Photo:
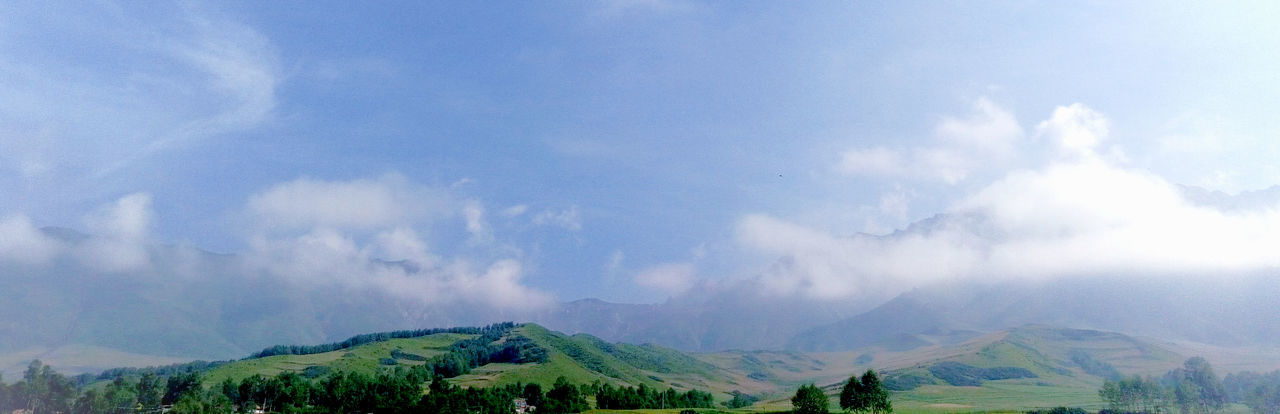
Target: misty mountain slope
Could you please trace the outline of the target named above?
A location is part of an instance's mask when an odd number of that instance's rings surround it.
[[[1212,281],[1201,278],[1148,278],[1128,277],[1068,279],[1044,282],[1014,282],[1002,284],[951,284],[919,289],[904,294],[865,314],[809,330],[792,338],[790,344],[797,349],[833,350],[858,348],[901,334],[924,334],[942,331],[994,331],[1030,324],[1040,324],[1121,332],[1152,337],[1230,346],[1280,343],[1280,322],[1272,317],[1280,306],[1273,298],[1280,297],[1280,282],[1267,275],[1235,277]]]
[[[943,315],[928,308],[913,298],[900,296],[872,310],[857,316],[807,330],[792,337],[787,344],[787,348],[805,351],[835,351],[861,348],[880,342],[897,338],[897,342],[909,341],[906,335],[940,331],[951,326],[945,319]],[[918,344],[923,345],[928,343],[921,340]]]
[[[431,306],[413,298],[394,296],[383,289],[327,283],[309,283],[304,274],[293,280],[263,273],[240,256],[217,254],[182,246],[147,245],[142,252],[124,252],[146,255],[146,265],[117,270],[104,270],[93,255],[103,240],[67,229],[51,228],[41,230],[82,255],[39,266],[13,265],[0,269],[0,355],[32,349],[52,350],[70,346],[88,346],[135,354],[179,358],[222,359],[238,357],[270,345],[282,343],[312,343],[336,340],[364,332],[448,325],[480,324],[511,318],[500,310],[462,306]],[[369,266],[404,267],[402,263],[373,263]]]
[[[821,302],[796,298],[764,296],[745,284],[725,289],[694,293],[673,298],[661,304],[647,305],[616,304],[597,300],[582,300],[560,305],[551,311],[534,316],[533,320],[550,328],[572,333],[589,333],[608,340],[635,343],[652,343],[687,351],[711,352],[732,349],[782,349],[791,337],[807,328],[838,320],[845,315],[854,315],[857,304]]]
[[[1110,332],[1031,325],[988,334],[957,345],[928,347],[900,353],[882,352],[873,354],[872,363],[884,370],[886,386],[895,389],[895,408],[910,410],[948,407],[952,409],[1025,410],[1029,407],[1069,406],[1096,409],[1103,405],[1096,392],[1102,381],[1115,375],[1158,375],[1180,365],[1184,357],[1152,343],[1121,334]]]

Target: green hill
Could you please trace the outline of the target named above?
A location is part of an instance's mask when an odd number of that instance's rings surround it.
[[[634,386],[643,384],[652,388],[685,390],[694,389],[715,392],[717,399],[728,399],[731,391],[740,389],[735,380],[743,375],[724,369],[689,354],[653,345],[638,345],[607,342],[593,336],[582,334],[569,336],[534,324],[517,325],[490,344],[497,346],[514,341],[527,342],[546,355],[541,362],[491,362],[474,367],[467,373],[451,378],[451,383],[471,387],[486,387],[520,383],[538,383],[548,388],[562,375],[573,383],[588,384],[595,382]],[[324,352],[263,356],[218,364],[204,374],[205,385],[213,385],[227,379],[238,381],[253,375],[274,376],[287,370],[308,377],[320,377],[331,372],[341,371],[374,374],[404,366],[424,365],[456,351],[460,341],[475,340],[481,335],[453,333],[439,333],[417,337],[382,340]]]
[[[491,387],[519,383],[539,383],[546,389],[560,376],[575,384],[607,384],[709,391],[720,401],[728,400],[732,391],[740,391],[763,399],[750,410],[789,410],[789,396],[799,384],[814,382],[834,396],[847,376],[873,368],[882,373],[900,412],[936,412],[1014,410],[1058,406],[1101,407],[1096,391],[1105,378],[1123,374],[1159,375],[1179,365],[1185,357],[1146,341],[1115,333],[1031,325],[976,337],[962,343],[911,348],[877,345],[854,351],[810,353],[791,351],[734,351],[693,355],[658,346],[607,342],[587,334],[568,335],[533,324],[502,324],[489,327],[423,331],[362,335],[340,343],[315,346],[272,347],[247,359],[212,364],[204,373],[205,385],[257,375],[272,376],[289,370],[314,379],[339,371],[375,374],[400,368],[458,361],[471,361],[467,371],[452,377],[449,382],[466,387]]]

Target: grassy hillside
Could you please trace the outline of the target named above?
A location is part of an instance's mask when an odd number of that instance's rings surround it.
[[[485,387],[517,383],[539,383],[548,389],[560,375],[574,383],[585,384],[596,382],[635,386],[641,384],[656,388],[696,389],[718,393],[717,398],[728,399],[728,392],[742,388],[737,380],[747,381],[751,389],[774,388],[761,386],[741,373],[724,369],[685,353],[657,346],[609,343],[592,336],[582,334],[570,336],[532,324],[517,327],[497,342],[507,341],[517,337],[527,338],[547,353],[545,361],[538,363],[490,363],[474,368],[471,372],[451,379],[453,383],[464,386]],[[418,337],[374,342],[334,351],[302,355],[279,355],[228,362],[205,373],[205,384],[214,384],[229,378],[235,381],[254,375],[272,376],[290,370],[313,378],[336,370],[372,374],[401,365],[422,365],[426,359],[447,353],[451,345],[477,336],[452,333],[444,333]]]
[[[398,350],[397,354],[405,353],[428,358],[447,352],[448,347],[458,341],[475,337],[476,335],[443,333],[414,338],[391,339],[387,341],[370,343],[346,349],[322,353],[305,355],[280,355],[240,360],[214,368],[205,375],[205,384],[215,384],[229,378],[235,381],[257,374],[265,376],[273,376],[286,371],[292,371],[311,376],[321,375],[330,371],[358,372],[371,375],[381,370],[393,369],[394,365],[383,363],[384,358],[394,360],[396,365],[420,365],[424,363],[412,357],[396,358],[392,352]]]
[[[979,336],[957,344],[938,344],[910,349],[880,344],[854,351],[815,353],[788,351],[742,351],[690,354],[652,345],[611,343],[586,334],[567,335],[528,323],[487,336],[467,333],[438,333],[424,336],[374,341],[327,352],[252,358],[220,364],[205,373],[206,384],[256,375],[272,376],[288,370],[316,378],[338,370],[372,374],[402,366],[422,365],[431,358],[457,351],[459,344],[485,341],[494,346],[513,343],[530,344],[546,356],[534,362],[484,364],[450,381],[466,387],[487,387],[518,383],[538,383],[547,388],[561,375],[578,384],[602,383],[683,390],[694,389],[712,392],[718,401],[727,401],[734,390],[762,398],[760,403],[745,410],[725,410],[732,412],[788,411],[790,394],[801,384],[815,382],[835,398],[843,381],[853,374],[874,368],[894,387],[893,398],[897,412],[918,413],[1015,411],[1056,406],[1102,408],[1096,391],[1105,378],[1121,374],[1159,375],[1181,364],[1185,357],[1151,342],[1109,332],[1030,326]]]
[[[725,393],[736,389],[738,373],[726,370],[679,351],[652,345],[637,345],[621,343],[610,343],[589,335],[581,334],[569,336],[534,324],[526,324],[514,330],[513,334],[527,337],[547,351],[547,362],[535,364],[488,364],[454,379],[455,383],[466,386],[484,386],[503,385],[518,382],[551,385],[558,376],[563,376],[575,383],[591,383],[597,381],[619,385],[644,385],[657,388],[696,389],[720,393],[719,398],[729,398]]]

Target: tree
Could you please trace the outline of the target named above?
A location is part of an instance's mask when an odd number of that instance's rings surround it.
[[[135,387],[137,394],[137,401],[143,410],[160,410],[162,398],[162,391],[160,387],[160,381],[157,375],[151,371],[145,371],[142,375]]]
[[[77,391],[71,380],[54,371],[50,366],[44,365],[38,360],[32,360],[24,374],[24,389],[28,409],[37,414],[50,413],[64,413],[71,410],[71,401]]]
[[[1146,413],[1167,411],[1170,391],[1155,380],[1150,378],[1143,378],[1135,375],[1130,377],[1123,377],[1116,381],[1106,380],[1098,393],[1100,398],[1107,403],[1110,410],[1120,412]]]
[[[828,414],[829,401],[824,392],[813,384],[809,384],[800,387],[791,400],[792,402],[795,414]]]
[[[842,410],[856,412],[863,412],[867,406],[865,397],[862,393],[863,386],[859,377],[855,374],[850,377],[842,388],[839,399],[839,404]]]
[[[122,413],[134,411],[137,404],[136,391],[136,387],[124,379],[123,376],[117,376],[105,389],[103,394],[108,404],[111,408],[111,412]]]
[[[536,383],[529,383],[523,388],[522,397],[525,398],[527,404],[536,407],[542,407],[544,395],[540,385]]]
[[[202,391],[201,379],[199,373],[192,371],[183,374],[173,375],[169,376],[166,382],[165,392],[161,400],[163,405],[171,405],[177,402],[185,393]]]
[[[1208,413],[1221,411],[1226,406],[1227,398],[1225,389],[1214,373],[1209,363],[1201,357],[1194,357],[1187,360],[1182,368],[1172,371],[1170,375],[1174,381],[1174,393],[1176,402],[1183,413]]]
[[[568,413],[577,413],[589,409],[587,401],[580,393],[578,388],[569,383],[565,377],[562,376],[557,378],[551,390],[547,392],[544,399],[545,411],[543,407],[539,407],[538,411],[542,412],[555,414]]]
[[[863,375],[861,379],[861,402],[863,405],[863,410],[869,411],[873,414],[879,414],[892,413],[893,410],[890,396],[888,390],[884,388],[883,384],[875,372],[869,369]]]

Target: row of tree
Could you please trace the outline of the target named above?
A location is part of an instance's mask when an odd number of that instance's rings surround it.
[[[0,412],[27,409],[34,413],[111,414],[168,412],[179,413],[214,413],[249,412],[255,409],[284,413],[406,413],[410,412],[504,414],[514,412],[513,399],[523,398],[541,413],[575,413],[590,409],[586,396],[594,392],[597,398],[597,408],[618,409],[658,408],[709,408],[713,406],[712,394],[696,390],[678,392],[673,389],[661,391],[642,385],[638,387],[617,387],[599,382],[574,386],[561,376],[545,394],[539,384],[523,384],[486,388],[463,388],[452,384],[431,365],[397,366],[375,375],[337,371],[313,379],[291,370],[271,377],[255,375],[236,381],[228,379],[206,389],[200,373],[194,370],[161,377],[153,371],[143,371],[136,378],[118,376],[104,386],[78,387],[73,380],[34,360],[20,381],[8,386],[0,380]]]
[[[1250,371],[1246,371],[1234,374],[1228,374],[1224,379],[1224,386],[1230,401],[1243,404],[1249,407],[1256,413],[1275,413],[1280,412],[1280,370],[1264,374]]]
[[[246,358],[251,359],[279,355],[305,355],[322,353],[351,348],[356,346],[374,342],[380,342],[402,338],[413,338],[444,333],[467,334],[486,336],[501,336],[518,326],[512,322],[504,322],[481,327],[460,327],[394,331],[356,335],[343,341],[317,345],[278,345],[266,348]]]
[[[1222,411],[1228,403],[1228,396],[1223,382],[1218,379],[1209,363],[1201,357],[1193,357],[1184,362],[1183,367],[1172,370],[1159,379],[1149,377],[1145,378],[1134,376],[1117,380],[1106,380],[1098,394],[1108,405],[1109,410],[1114,412],[1137,413],[1160,413],[1169,412],[1174,406],[1183,413],[1214,413]]]
[[[662,391],[648,387],[642,384],[637,387],[614,387],[605,383],[595,395],[597,408],[604,409],[655,409],[678,408],[714,408],[713,396],[709,393],[696,390],[691,390],[681,393],[672,388]]]
[[[840,394],[840,408],[846,412],[880,414],[893,413],[890,395],[877,374],[872,370],[868,370],[861,377],[854,375],[849,378],[844,385]],[[821,389],[812,384],[801,386],[792,398],[793,410],[794,414],[825,414],[829,412],[829,399]]]

